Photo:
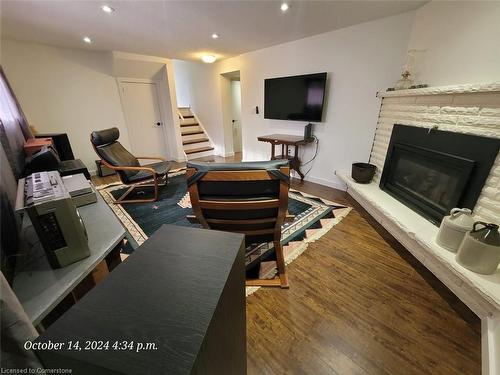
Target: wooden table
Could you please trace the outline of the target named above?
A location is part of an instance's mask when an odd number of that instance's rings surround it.
[[[46,368],[72,368],[72,375],[107,374],[153,375],[166,374],[229,374],[246,375],[246,320],[244,242],[244,235],[219,231],[169,225],[164,225],[136,250],[101,283],[94,288],[38,338],[39,342],[67,343],[62,350],[36,351]],[[68,341],[79,342],[80,350],[67,350]],[[85,350],[86,340],[96,343],[94,349]]]
[[[31,243],[38,243],[30,251],[29,262],[16,269],[16,274],[13,280],[13,289],[29,318],[35,326],[39,325],[46,316],[88,275],[109,255],[121,244],[125,236],[125,230],[120,222],[102,198],[97,192],[97,202],[92,204],[77,208],[87,229],[90,256],[60,269],[52,269],[40,244],[28,216],[24,214],[23,233],[31,237],[26,239]]]
[[[261,136],[257,139],[262,142],[267,142],[271,144],[271,160],[282,159],[288,159],[290,162],[290,168],[298,173],[302,181],[304,178],[304,174],[300,171],[301,162],[298,155],[299,146],[307,144],[313,142],[314,138],[305,139],[301,136],[297,136],[284,134],[273,134],[271,135]],[[275,155],[275,145],[281,145],[281,155]],[[289,156],[289,146],[294,146],[294,152],[293,156]]]

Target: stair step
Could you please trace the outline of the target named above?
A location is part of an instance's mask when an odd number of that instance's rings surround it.
[[[189,107],[181,107],[179,108],[178,109],[178,114],[183,117],[186,116],[192,116],[193,114],[190,109]]]
[[[184,127],[197,126],[200,124],[198,123],[189,123],[187,124],[182,124],[179,126]]]
[[[212,146],[209,141],[205,141],[203,142],[193,143],[191,144],[183,145],[183,150],[186,152],[190,151],[189,150],[206,147],[212,147]]]
[[[196,117],[194,118],[182,119],[181,118],[179,122],[181,126],[182,125],[197,124],[198,124]]]
[[[182,132],[181,133],[182,136],[186,135],[203,134],[204,134],[204,131],[202,130],[194,130],[190,131],[186,131]]]
[[[197,143],[205,142],[209,140],[209,139],[205,137],[206,138],[199,138],[183,141],[183,145],[185,145]]]
[[[201,152],[190,154],[186,154],[187,161],[188,160],[193,160],[195,161],[201,159],[199,158],[203,158],[203,161],[208,161],[204,158],[209,157],[213,158],[214,154],[214,150],[210,150],[208,151]]]
[[[182,117],[185,119],[192,118],[194,118],[194,115],[183,115]]]
[[[187,154],[191,154],[200,152],[209,151],[213,150],[215,148],[211,147],[200,147],[202,148],[198,148],[187,150],[184,152]]]

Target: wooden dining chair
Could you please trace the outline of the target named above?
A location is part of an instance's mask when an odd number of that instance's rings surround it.
[[[117,127],[97,131],[93,131],[90,136],[91,144],[104,165],[117,172],[120,179],[123,184],[129,186],[125,193],[113,202],[114,204],[133,203],[141,203],[158,201],[159,187],[167,185],[168,173],[171,167],[171,163],[160,157],[144,156],[135,156],[125,149],[118,140],[120,133]],[[136,188],[154,187],[154,194],[152,198],[136,199],[126,199]],[[157,160],[160,162],[144,165],[139,164],[139,159],[152,160]]]
[[[288,161],[276,160],[265,162],[249,162],[225,164],[221,163],[200,163],[190,162],[187,166],[188,189],[194,214],[187,218],[193,222],[199,222],[204,228],[241,233],[245,234],[245,241],[247,245],[257,243],[272,242],[274,246],[275,259],[277,266],[277,276],[272,279],[253,278],[246,281],[246,286],[275,286],[283,288],[289,287],[281,239],[281,228],[287,217],[289,182],[289,168]]]

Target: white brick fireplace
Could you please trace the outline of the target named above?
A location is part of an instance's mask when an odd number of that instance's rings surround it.
[[[382,99],[378,125],[371,154],[371,163],[377,165],[376,181],[378,182],[382,171],[394,123],[430,128],[437,126],[439,130],[452,131],[489,137],[500,138],[500,84],[496,85],[468,85],[388,92],[378,94]],[[500,157],[499,155],[474,210],[474,214],[480,219],[487,221],[500,221]]]
[[[378,124],[369,161],[377,166],[377,172],[373,182],[365,185],[355,183],[350,177],[350,172],[338,173],[340,178],[347,184],[347,191],[380,223],[395,237],[423,264],[432,272],[482,319],[482,374],[500,375],[500,268],[494,275],[478,275],[455,263],[454,254],[438,246],[435,241],[438,228],[403,204],[380,189],[379,184],[394,124],[398,124],[477,135],[500,139],[500,82],[492,84],[465,85],[427,88],[379,93],[377,96],[382,99]],[[500,157],[498,154],[474,209],[475,218],[490,222],[500,223]]]

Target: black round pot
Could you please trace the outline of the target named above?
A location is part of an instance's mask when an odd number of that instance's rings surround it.
[[[351,176],[356,182],[366,184],[371,182],[374,176],[376,170],[376,166],[372,164],[366,163],[352,163],[352,172]]]

